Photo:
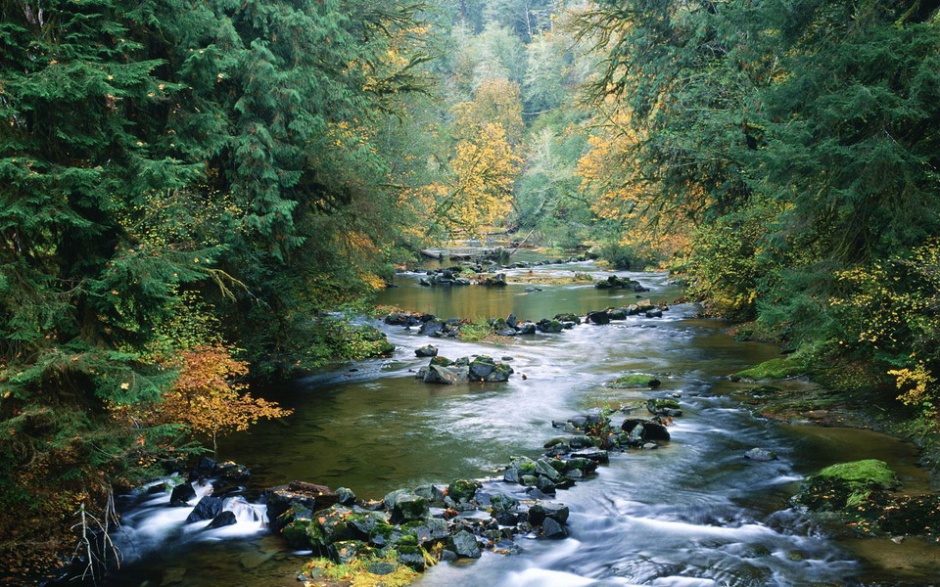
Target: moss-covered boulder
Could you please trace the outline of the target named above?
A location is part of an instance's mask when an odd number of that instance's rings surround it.
[[[400,523],[417,520],[424,520],[430,516],[430,506],[428,500],[407,490],[397,490],[386,495],[384,499],[384,503],[391,513],[391,521],[394,523]]]
[[[629,374],[610,381],[605,385],[609,388],[616,389],[636,389],[647,388],[654,389],[660,386],[661,382],[653,376],[642,374]]]
[[[492,357],[484,356],[478,356],[470,362],[468,370],[468,377],[470,381],[485,382],[504,382],[508,380],[510,375],[514,372],[511,366],[505,363],[495,361]]]
[[[353,514],[353,510],[343,506],[335,505],[328,509],[315,512],[313,522],[321,528],[322,535],[327,543],[333,543],[341,541],[352,540],[356,538],[356,532],[354,528],[350,527],[349,519]]]
[[[800,492],[793,498],[793,502],[812,511],[842,511],[860,506],[872,497],[873,493],[893,490],[898,488],[900,484],[895,474],[885,462],[874,459],[868,459],[829,466],[810,476],[803,483]]]
[[[652,398],[648,400],[646,405],[648,412],[654,415],[664,416],[672,418],[682,416],[682,412],[680,404],[677,400],[670,398]]]
[[[364,325],[360,327],[358,334],[363,343],[367,356],[389,356],[396,348],[394,344],[388,341],[386,334],[377,328],[371,325]]]
[[[736,379],[744,379],[758,381],[762,380],[785,379],[798,376],[804,374],[807,370],[807,364],[801,359],[794,356],[787,356],[789,357],[777,358],[766,361],[748,369],[736,373],[733,377]]]
[[[472,501],[477,491],[482,485],[478,481],[462,479],[454,481],[448,486],[447,495],[457,503]]]

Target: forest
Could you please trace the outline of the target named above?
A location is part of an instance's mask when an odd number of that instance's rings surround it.
[[[940,414],[940,2],[933,0],[401,0],[3,0],[0,4],[0,538],[0,564],[19,576],[39,577],[72,551],[74,512],[87,511],[104,520],[111,512],[114,488],[131,486],[169,465],[210,450],[218,436],[289,412],[248,390],[249,383],[282,381],[327,365],[383,352],[380,333],[349,321],[424,247],[491,236],[555,251],[588,251],[613,268],[669,270],[708,315],[733,320],[739,337],[778,342],[789,365],[810,366],[825,383],[848,395],[863,387],[896,401],[892,426],[935,450]]]

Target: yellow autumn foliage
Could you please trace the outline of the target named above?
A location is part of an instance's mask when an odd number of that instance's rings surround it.
[[[185,424],[195,432],[209,435],[212,439],[214,450],[217,450],[217,436],[234,431],[243,431],[262,418],[279,418],[292,414],[291,410],[278,407],[277,403],[253,397],[248,393],[246,384],[238,382],[238,378],[248,374],[248,363],[234,359],[230,349],[221,344],[201,345],[182,352],[179,359],[180,372],[172,387],[163,397],[163,401],[152,407],[157,419],[165,422]]]
[[[452,230],[463,230],[474,236],[480,235],[484,227],[492,225],[512,210],[513,187],[521,168],[522,160],[513,150],[506,138],[505,130],[499,123],[486,123],[480,129],[479,134],[461,142],[455,147],[455,154],[450,163],[451,177],[449,183],[436,183],[426,187],[426,193],[436,200],[439,220]]]
[[[650,180],[639,173],[640,165],[636,158],[639,146],[645,138],[632,126],[630,112],[621,105],[611,105],[610,110],[595,117],[594,124],[595,130],[588,138],[588,149],[578,161],[576,176],[580,178],[580,191],[598,217],[615,221],[624,227],[621,244],[662,259],[667,259],[687,251],[694,227],[694,211],[689,203],[699,198],[681,198],[675,204],[655,199],[650,189]]]

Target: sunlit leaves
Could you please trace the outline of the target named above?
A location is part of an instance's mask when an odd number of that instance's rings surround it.
[[[438,213],[443,221],[455,229],[464,229],[472,235],[480,235],[484,227],[489,226],[507,214],[512,209],[512,187],[519,171],[521,160],[513,151],[502,126],[497,123],[487,123],[480,128],[478,135],[459,142],[456,147],[454,156],[450,163],[452,175],[451,183],[433,185],[429,189],[438,196]]]
[[[220,345],[207,345],[184,351],[180,357],[180,372],[173,386],[152,408],[158,418],[170,422],[185,424],[198,433],[206,434],[211,437],[214,449],[217,448],[217,437],[230,432],[245,430],[260,419],[280,418],[289,415],[291,411],[279,407],[276,403],[253,397],[246,391],[247,385],[237,382],[238,378],[247,375],[248,363],[234,359],[229,349]]]
[[[934,239],[907,256],[855,267],[841,272],[838,276],[844,292],[830,300],[845,329],[841,345],[848,350],[873,356],[889,376],[894,377],[902,401],[920,407],[940,427],[940,387],[936,384],[940,376],[940,318],[936,309],[940,306],[940,244]]]

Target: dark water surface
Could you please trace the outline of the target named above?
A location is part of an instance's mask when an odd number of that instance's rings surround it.
[[[634,318],[604,326],[581,325],[567,332],[487,343],[433,340],[448,358],[484,354],[511,361],[516,373],[507,384],[435,386],[416,381],[413,372],[427,360],[414,358],[414,349],[431,341],[413,331],[381,325],[398,348],[390,359],[365,362],[308,378],[268,395],[296,411],[283,423],[262,423],[246,433],[221,439],[221,456],[250,466],[253,487],[262,488],[298,479],[354,490],[360,498],[380,498],[391,490],[427,482],[446,483],[459,478],[497,478],[512,455],[536,456],[542,444],[556,433],[551,424],[592,408],[640,404],[648,397],[679,395],[685,414],[671,425],[672,441],[658,450],[616,454],[600,474],[556,495],[571,508],[571,537],[559,543],[521,539],[523,554],[509,557],[489,554],[469,564],[435,566],[417,585],[481,587],[657,585],[683,587],[821,585],[855,585],[896,579],[929,584],[940,571],[938,547],[919,543],[836,542],[787,506],[802,476],[824,465],[857,458],[885,458],[911,483],[924,483],[912,446],[872,432],[784,426],[755,418],[729,397],[746,384],[729,382],[726,375],[777,355],[774,346],[732,341],[720,322],[696,318],[696,307],[678,303],[661,319]],[[210,533],[182,528],[184,514],[155,501],[131,511],[120,541],[129,561],[107,585],[266,587],[293,585],[304,556],[288,552],[246,505],[238,526]],[[504,289],[419,287],[416,275],[405,275],[378,302],[447,317],[485,318],[509,315],[536,320],[563,312],[580,313],[634,302],[634,292],[603,292],[588,285],[563,286],[512,284]],[[654,374],[664,383],[656,392],[608,389],[604,382],[628,373]],[[639,280],[652,290],[642,297],[669,302],[682,293],[661,274],[624,274]],[[756,446],[775,451],[781,458],[768,464],[745,460],[742,453]],[[574,271],[603,275],[588,263],[535,269],[568,276]]]

